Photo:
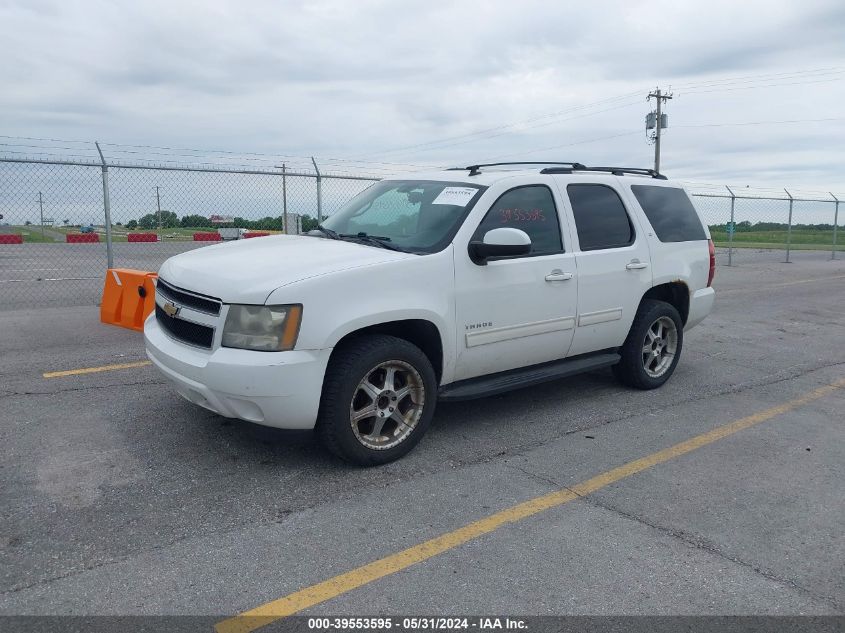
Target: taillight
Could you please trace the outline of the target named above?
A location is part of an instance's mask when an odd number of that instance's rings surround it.
[[[708,240],[709,250],[709,273],[708,278],[707,287],[711,286],[714,278],[716,265],[715,250],[714,244],[712,239]]]

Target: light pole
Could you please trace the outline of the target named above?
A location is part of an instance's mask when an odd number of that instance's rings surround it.
[[[161,216],[160,193],[160,186],[155,186],[156,193],[157,209],[157,220],[158,230],[161,231]]]
[[[38,197],[39,195],[40,218],[41,229],[42,237],[42,241],[45,237],[44,228],[43,202],[42,192],[39,191]]]

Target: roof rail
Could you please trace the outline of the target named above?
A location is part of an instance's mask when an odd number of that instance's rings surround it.
[[[575,171],[587,171],[606,172],[618,176],[622,176],[626,174],[634,174],[648,176],[655,179],[667,180],[666,176],[652,169],[644,168],[610,167],[600,167],[584,166],[579,164],[568,168],[559,168],[555,167],[542,169],[541,174],[553,174],[572,173]]]
[[[571,169],[587,169],[582,163],[572,162],[537,161],[519,161],[517,162],[501,162],[471,165],[463,168],[459,167],[449,168],[449,170],[469,170],[469,176],[474,176],[480,174],[480,168],[485,167],[516,165],[563,165],[567,166]]]

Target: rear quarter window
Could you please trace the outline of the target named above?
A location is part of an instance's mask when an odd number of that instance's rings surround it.
[[[684,190],[679,188],[644,185],[632,185],[631,189],[648,219],[658,238],[662,242],[672,242],[695,241],[707,239],[703,226],[689,198]]]

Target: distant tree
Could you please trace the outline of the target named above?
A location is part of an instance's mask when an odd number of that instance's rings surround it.
[[[25,222],[25,226],[31,226],[32,224],[32,222],[28,220],[26,221]]]
[[[161,213],[161,226],[164,228],[174,228],[179,226],[179,217],[175,212],[162,210]]]
[[[301,216],[302,231],[305,232],[316,229],[319,223],[317,219],[310,216],[306,214]]]
[[[253,228],[261,230],[282,230],[283,226],[283,217],[275,217],[268,216],[257,221],[253,222]]]
[[[66,219],[63,220],[63,223],[66,227],[69,224],[70,220],[66,218]]]
[[[184,228],[205,228],[211,226],[210,220],[206,217],[196,214],[192,214],[181,217],[180,226]]]
[[[159,213],[151,213],[143,216],[138,220],[138,226],[143,229],[156,229],[159,225]],[[179,220],[177,214],[171,211],[162,210],[160,214],[162,228],[173,228],[179,226]]]
[[[126,228],[130,230],[134,230],[138,227],[138,223],[137,221],[133,219],[126,223]]]
[[[139,219],[137,224],[140,228],[145,229],[152,229],[157,227],[157,218],[155,214],[146,214]]]
[[[779,231],[787,229],[787,223],[767,222],[758,222],[753,225],[753,231]]]

